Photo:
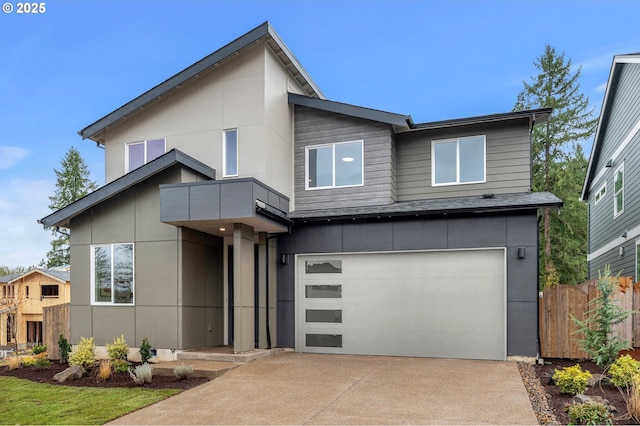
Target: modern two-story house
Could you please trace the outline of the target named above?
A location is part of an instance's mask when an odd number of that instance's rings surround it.
[[[603,272],[606,265],[610,266],[613,275],[619,273],[623,276],[632,276],[635,281],[640,280],[640,175],[637,165],[640,160],[640,53],[614,56],[607,85],[582,193],[582,199],[588,203],[589,216],[588,269],[589,278],[593,279]]]
[[[44,227],[70,227],[73,292],[71,296],[71,341],[90,336],[102,345],[121,335],[137,346],[145,336],[162,352],[231,344],[237,353],[270,347],[286,347],[308,352],[487,359],[537,355],[538,209],[560,207],[562,202],[550,193],[531,193],[530,129],[549,118],[550,108],[416,124],[411,117],[328,100],[270,25],[266,22],[81,130],[79,134],[105,150],[106,184],[84,198],[40,220]]]

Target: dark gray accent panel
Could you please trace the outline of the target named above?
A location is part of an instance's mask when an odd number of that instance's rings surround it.
[[[189,192],[184,190],[183,188],[175,187],[171,188],[166,188],[164,195],[166,198],[166,202],[161,202],[160,209],[160,217],[161,221],[166,222],[177,220],[185,216],[189,216]]]
[[[190,188],[188,202],[185,206],[185,208],[190,209],[189,216],[191,220],[219,219],[220,205],[220,186],[216,185],[198,185]],[[171,190],[176,188],[167,188]],[[170,196],[168,200],[172,200]],[[169,211],[172,207],[168,207]]]
[[[414,218],[365,220],[346,220],[326,222],[295,222],[292,234],[280,236],[278,240],[278,255],[287,254],[290,259],[289,264],[278,264],[278,346],[291,347],[295,346],[295,273],[293,255],[298,254],[408,250],[485,248],[490,247],[507,247],[507,321],[508,355],[533,356],[537,355],[537,318],[538,288],[537,268],[538,260],[537,240],[538,230],[536,209],[526,211],[486,215],[471,215],[423,216]],[[517,259],[517,247],[525,247],[526,259]]]

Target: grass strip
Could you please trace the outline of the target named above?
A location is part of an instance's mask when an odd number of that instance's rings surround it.
[[[71,425],[84,424],[102,424],[126,414],[181,392],[176,389],[166,389],[158,390],[139,388],[101,388],[62,386],[38,383],[12,377],[0,377],[0,422],[4,424],[67,424]]]

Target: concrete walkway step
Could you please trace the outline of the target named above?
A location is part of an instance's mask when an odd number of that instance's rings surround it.
[[[153,366],[153,373],[162,376],[174,376],[174,368],[183,365],[193,367],[193,376],[202,377],[206,377],[212,380],[241,365],[228,362],[220,362],[194,359],[192,360],[179,360],[154,363]]]
[[[235,363],[245,363],[270,356],[275,353],[283,351],[283,348],[265,349],[256,349],[248,352],[240,353],[234,353],[232,347],[224,346],[225,347],[206,348],[182,351],[177,354],[178,361],[195,360],[200,360]]]

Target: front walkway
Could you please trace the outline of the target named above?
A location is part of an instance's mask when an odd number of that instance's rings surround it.
[[[118,419],[112,424],[532,424],[538,424],[515,362],[485,361],[338,355],[322,355],[285,352],[238,366],[215,380]]]

